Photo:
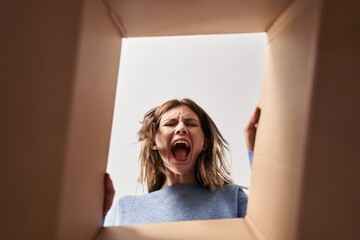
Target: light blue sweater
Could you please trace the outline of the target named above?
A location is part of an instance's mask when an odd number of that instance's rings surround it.
[[[235,184],[227,184],[213,191],[206,189],[196,184],[176,184],[148,194],[137,196],[126,196],[119,199],[111,208],[105,219],[104,226],[113,226],[133,224],[138,224],[199,220],[230,218],[241,218],[246,215],[247,203],[247,196],[241,188]],[[250,167],[252,167],[253,151],[248,151]]]
[[[198,220],[244,217],[246,215],[247,201],[247,196],[241,188],[235,184],[227,184],[213,191],[202,187],[196,184],[176,184],[144,195],[134,196],[126,196],[119,199],[112,207],[106,217],[104,226],[113,226],[133,224],[138,224]]]

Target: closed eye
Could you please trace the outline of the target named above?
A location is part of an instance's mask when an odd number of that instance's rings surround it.
[[[171,120],[166,122],[162,125],[164,126],[168,126],[171,127],[172,126],[176,126],[178,122],[174,120]]]
[[[197,120],[191,119],[185,119],[184,122],[185,125],[189,127],[199,127],[200,125]],[[176,119],[170,119],[172,120],[166,121],[163,125],[163,126],[170,127],[176,126],[180,122]]]
[[[198,127],[199,126],[198,122],[194,120],[189,120],[191,121],[187,121],[184,123],[188,126],[193,127]]]

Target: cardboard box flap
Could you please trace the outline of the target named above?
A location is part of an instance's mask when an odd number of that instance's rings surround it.
[[[124,37],[164,36],[198,34],[214,34],[237,33],[264,32],[281,13],[293,0],[272,0],[274,1],[262,0],[251,1],[245,0],[227,0],[223,1],[211,0],[181,1],[177,1],[155,0],[151,1],[141,0],[136,1],[130,0],[104,0],[108,5],[113,16],[120,27]]]

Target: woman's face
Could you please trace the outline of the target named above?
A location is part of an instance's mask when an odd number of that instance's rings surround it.
[[[178,175],[185,176],[194,174],[194,167],[197,159],[200,153],[207,148],[207,141],[204,136],[199,119],[196,113],[186,106],[178,106],[171,109],[164,113],[160,120],[160,123],[155,136],[155,145],[152,150],[158,150],[159,154],[163,161],[165,166],[175,174]]]

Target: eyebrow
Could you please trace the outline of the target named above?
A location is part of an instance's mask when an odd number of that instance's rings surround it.
[[[197,118],[189,117],[183,117],[182,119],[185,121],[189,122],[191,121],[200,122]],[[172,118],[164,119],[164,122],[173,121],[175,120],[178,121],[178,118],[176,117],[170,117]]]
[[[194,121],[199,122],[199,120],[195,118],[188,117],[184,117],[186,118],[182,118],[186,121]]]

